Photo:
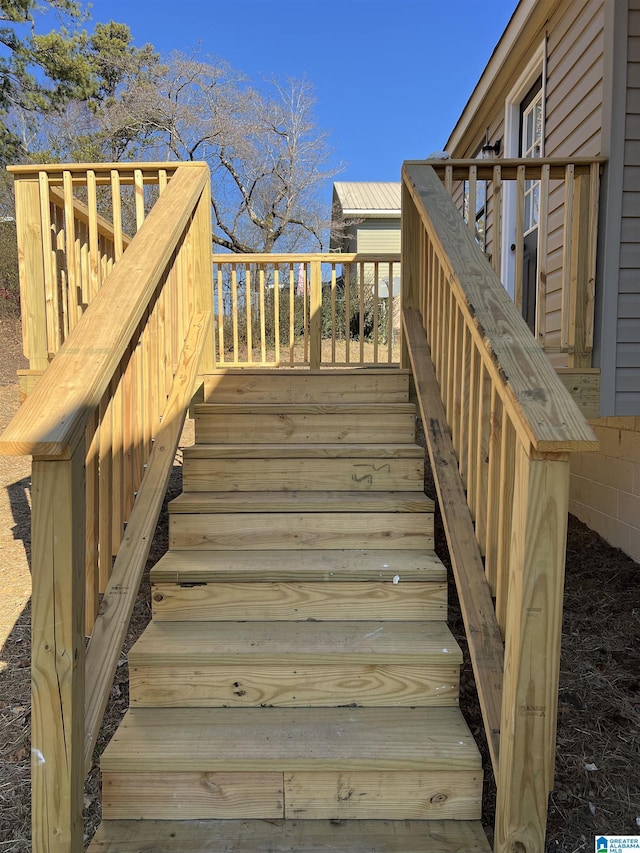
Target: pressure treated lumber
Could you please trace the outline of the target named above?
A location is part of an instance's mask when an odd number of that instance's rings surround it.
[[[409,375],[407,371],[395,370],[384,370],[359,369],[336,372],[325,371],[319,372],[292,370],[264,371],[257,370],[219,371],[206,377],[204,385],[204,402],[227,403],[245,403],[253,401],[260,403],[341,403],[347,400],[351,402],[408,402]]]
[[[203,550],[243,550],[319,548],[323,549],[366,548],[433,548],[433,517],[430,513],[410,512],[360,512],[352,514],[332,511],[318,512],[251,512],[228,513],[218,516],[211,514],[171,514],[169,525],[169,548]]]
[[[100,759],[103,774],[134,772],[191,772],[280,770],[284,772],[302,771],[435,770],[481,770],[480,754],[458,708],[317,708],[295,709],[263,708],[224,709],[154,709],[130,709]]]
[[[483,362],[493,382],[500,385],[506,382],[504,404],[511,414],[518,434],[540,452],[572,452],[596,450],[598,446],[594,434],[571,399],[544,353],[531,334],[495,273],[478,250],[477,245],[432,167],[406,163],[403,167],[403,184],[435,246],[440,263],[444,265],[456,295],[456,302],[465,315],[465,324],[473,338],[475,348],[483,354]]]
[[[169,550],[151,570],[151,580],[155,583],[214,583],[222,580],[235,583],[262,581],[270,582],[344,580],[363,582],[374,580],[391,582],[397,575],[398,582],[417,581],[445,583],[446,579],[446,568],[432,550],[422,549],[392,550],[383,549],[325,550],[278,550],[246,551],[203,551]]]
[[[190,398],[196,379],[200,358],[211,323],[210,316],[199,314],[194,317],[185,342],[172,388],[148,463],[138,498],[132,511],[102,602],[86,654],[85,731],[84,759],[86,773],[90,769],[95,745],[113,679],[133,610],[170,474]]]
[[[371,513],[433,513],[434,502],[422,492],[342,492],[336,493],[327,491],[307,492],[289,491],[283,492],[273,491],[269,492],[211,492],[183,493],[169,503],[169,513],[173,515],[189,514],[262,513],[270,511],[274,514],[295,511],[302,513],[322,512],[329,510],[333,513],[357,514],[362,512]]]
[[[206,184],[208,172],[205,168],[179,170],[148,216],[145,225],[93,300],[90,309],[83,315],[41,380],[20,409],[0,440],[0,451],[6,455],[69,456],[69,445],[81,439],[87,418],[98,406],[137,329],[171,257],[180,240],[191,213]],[[114,313],[113,304],[118,304],[118,311]]]
[[[326,581],[321,583],[232,583],[222,582],[198,585],[154,584],[152,591],[153,618],[159,620],[180,621],[233,620],[300,620],[309,619],[341,621],[348,618],[364,620],[440,620],[446,618],[446,583],[382,582],[355,583],[347,581]]]
[[[89,847],[88,853],[138,853],[151,848],[156,853],[254,853],[267,850],[273,853],[382,853],[490,853],[491,849],[480,821],[398,821],[370,820],[366,821],[271,820],[204,821],[103,821]]]
[[[213,444],[217,443],[246,441],[253,444],[268,443],[330,443],[341,442],[374,444],[381,443],[415,443],[415,406],[406,403],[374,404],[339,404],[223,405],[210,403],[195,405],[195,427],[197,443]]]
[[[503,646],[480,553],[459,474],[427,342],[418,311],[405,311],[402,316],[429,453],[464,621],[494,772],[498,772],[498,757],[500,741],[500,725],[502,706]]]
[[[151,622],[129,652],[130,667],[162,665],[203,665],[207,663],[228,664],[254,663],[259,660],[262,665],[281,664],[287,661],[310,665],[326,664],[338,658],[341,663],[436,664],[446,661],[446,665],[462,664],[462,653],[446,623],[420,622],[394,622],[365,620],[333,623],[330,629],[313,622],[291,622],[163,623]]]
[[[225,445],[212,447],[205,445],[205,452],[185,453],[183,457],[183,488],[186,492],[205,491],[257,491],[292,490],[345,491],[354,490],[369,491],[410,490],[423,492],[424,483],[424,451],[416,445],[417,455],[394,453],[392,449],[381,453],[372,445],[357,445],[351,455],[346,452],[333,454],[329,453],[313,455],[295,450],[288,453],[288,445],[271,446],[268,454],[261,455],[256,448],[240,449],[239,458],[231,453],[206,452],[206,450],[226,449]],[[397,445],[395,447],[411,447],[411,445]]]
[[[219,663],[180,666],[130,667],[130,707],[145,707],[199,708],[208,707],[344,707],[455,706],[458,700],[459,666],[448,667],[399,664],[342,664],[337,652],[333,663],[310,665],[292,662],[265,666],[260,663],[224,665]]]
[[[455,770],[447,772],[408,772],[386,771],[381,772],[313,773],[297,772],[284,775],[285,818],[349,820],[356,808],[361,819],[384,819],[393,815],[393,819],[478,820],[481,814],[481,774]]]

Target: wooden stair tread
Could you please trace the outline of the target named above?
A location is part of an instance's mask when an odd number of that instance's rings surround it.
[[[129,652],[129,666],[169,665],[173,666],[233,663],[248,663],[261,665],[303,662],[307,664],[382,663],[403,663],[460,665],[462,661],[461,650],[445,623],[437,622],[332,622],[330,627],[313,622],[152,622]]]
[[[151,570],[151,580],[155,583],[214,583],[218,581],[235,583],[263,581],[275,582],[316,581],[392,581],[398,575],[399,581],[430,582],[443,583],[446,579],[446,569],[433,550],[375,550],[319,550],[209,551],[173,550],[166,553]]]
[[[203,820],[195,821],[136,820],[110,821],[102,822],[88,849],[88,853],[139,853],[143,850],[155,853],[283,853],[418,853],[490,853],[491,849],[480,821],[388,821],[382,820],[346,821],[312,820]]]
[[[258,459],[275,458],[400,458],[414,458],[423,459],[425,455],[424,447],[414,444],[396,444],[388,443],[363,445],[359,443],[344,443],[314,445],[295,443],[285,444],[211,444],[199,443],[183,449],[184,458],[254,458]]]
[[[303,491],[247,492],[184,492],[169,503],[169,512],[174,514],[189,513],[236,513],[291,512],[296,514],[306,512],[357,513],[361,511],[387,513],[431,513],[434,509],[434,501],[421,492],[321,491],[311,492]]]
[[[143,708],[128,711],[101,759],[102,772],[143,772],[276,771],[461,770],[481,770],[481,758],[472,736],[458,709],[454,707],[438,708],[213,708]]]
[[[353,414],[358,415],[371,415],[379,417],[389,414],[415,414],[416,410],[415,404],[406,402],[320,403],[218,403],[199,403],[194,406],[195,416],[211,416],[244,414],[255,415],[331,415],[340,416]]]

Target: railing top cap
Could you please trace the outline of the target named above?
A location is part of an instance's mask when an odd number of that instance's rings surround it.
[[[104,172],[108,171],[129,172],[137,170],[146,171],[168,170],[173,171],[180,167],[189,167],[208,168],[207,162],[199,161],[184,161],[146,162],[141,162],[84,163],[48,164],[20,164],[7,166],[8,171],[17,175],[44,172],[48,174],[53,173],[57,174],[66,171],[74,173],[80,173],[89,171]]]

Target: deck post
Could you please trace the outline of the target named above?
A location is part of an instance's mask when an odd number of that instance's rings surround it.
[[[29,179],[23,178],[15,179],[15,195],[17,238],[19,249],[19,267],[22,325],[25,356],[29,359],[29,369],[34,370],[44,370],[48,365],[48,345],[44,261],[42,253],[43,243],[40,201],[40,187],[37,177]]]
[[[553,783],[553,773],[561,633],[562,603],[568,503],[569,462],[565,454],[538,456],[518,442],[516,449],[513,516],[511,542],[500,752],[497,786],[495,853],[539,853],[544,847],[549,789]]]
[[[83,850],[84,730],[84,665],[85,533],[85,443],[82,439],[72,451],[69,459],[34,459],[32,481],[33,508],[32,519],[33,555],[32,632],[32,850],[36,853],[75,853]]]
[[[585,174],[576,176],[574,184],[569,284],[570,289],[569,298],[570,303],[569,324],[569,345],[568,366],[572,368],[581,367],[591,367],[591,353],[587,347],[587,332],[588,318],[594,314],[594,298],[589,285],[589,275],[591,252],[590,240],[593,238],[590,232],[590,176]]]
[[[322,323],[322,282],[321,263],[313,259],[310,264],[311,271],[310,306],[310,349],[309,353],[310,365],[310,369],[320,369],[321,359]]]
[[[423,232],[423,226],[410,192],[403,182],[402,188],[401,247],[401,312],[413,309],[421,310],[420,294],[424,287],[424,282],[421,277],[424,273],[422,252]],[[409,354],[402,325],[401,326],[402,333],[401,354],[401,368],[407,369],[411,366]],[[423,315],[423,320],[427,323],[427,317]]]

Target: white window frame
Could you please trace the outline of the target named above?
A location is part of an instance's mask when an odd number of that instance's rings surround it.
[[[542,76],[542,116],[543,124],[541,156],[544,156],[546,109],[546,39],[542,41],[505,100],[505,129],[503,150],[505,158],[517,158],[519,154],[520,122],[520,104],[538,78]],[[503,285],[513,300],[514,288],[516,259],[511,247],[515,242],[516,186],[514,181],[506,181],[503,188],[502,249],[502,262],[501,266]]]

